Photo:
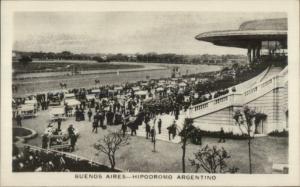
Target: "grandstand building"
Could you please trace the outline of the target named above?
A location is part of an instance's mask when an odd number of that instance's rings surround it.
[[[233,118],[235,111],[240,110],[245,106],[252,108],[257,112],[265,114],[265,118],[259,122],[255,129],[257,134],[266,135],[274,131],[279,131],[288,130],[288,66],[284,66],[287,64],[287,19],[270,19],[266,20],[258,20],[246,22],[241,25],[238,30],[216,31],[203,33],[196,36],[197,40],[214,43],[214,45],[232,47],[237,47],[247,49],[248,63],[269,63],[268,68],[254,78],[235,86],[234,93],[230,87],[230,92],[225,95],[191,107],[189,116],[194,119],[194,125],[202,130],[213,131],[220,131],[221,126],[226,132],[241,133],[241,129]]]

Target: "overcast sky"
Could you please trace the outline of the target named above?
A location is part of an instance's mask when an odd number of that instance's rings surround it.
[[[287,17],[282,13],[233,13],[201,12],[19,12],[14,15],[14,50],[29,51],[60,52],[66,50],[75,53],[145,53],[149,52],[166,53],[191,54],[245,54],[245,50],[237,48],[223,47],[218,47],[206,42],[197,41],[194,37],[203,32],[215,30],[233,29],[237,29],[242,22],[255,19],[278,18]]]

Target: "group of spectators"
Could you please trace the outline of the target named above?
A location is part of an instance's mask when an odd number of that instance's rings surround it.
[[[59,147],[59,149],[64,150],[73,151],[75,150],[75,146],[79,135],[71,123],[67,129],[67,131],[65,134],[60,128],[62,120],[58,118],[57,123],[57,129],[55,125],[53,125],[53,122],[50,123],[42,136],[42,148],[46,149],[51,148],[52,148],[52,146],[59,146]],[[63,145],[65,146],[60,146],[58,145]]]
[[[18,172],[68,172],[85,171],[89,172],[98,171],[107,172],[111,172],[112,170],[106,166],[95,163],[90,161],[86,159],[80,159],[69,156],[60,152],[55,152],[43,149],[28,147],[30,146],[26,146],[22,149],[20,149],[14,145],[13,150],[13,160],[12,165],[13,171]]]
[[[229,89],[221,89],[223,90],[219,90],[214,94],[214,98],[217,98],[223,95],[225,95],[229,93]]]

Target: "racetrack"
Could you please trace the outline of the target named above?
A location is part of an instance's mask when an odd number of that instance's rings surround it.
[[[121,84],[127,82],[133,82],[143,80],[147,80],[147,76],[150,79],[164,78],[171,77],[171,68],[175,66],[179,67],[179,70],[182,75],[187,74],[199,73],[203,72],[216,71],[220,69],[220,66],[208,65],[183,65],[165,64],[143,63],[144,68],[116,70],[110,70],[83,72],[86,74],[72,75],[74,76],[62,75],[33,77],[31,78],[13,80],[13,85],[17,86],[17,90],[13,92],[13,96],[21,96],[25,94],[32,94],[40,92],[44,92],[61,89],[59,83],[66,83],[68,88],[92,87],[96,86],[95,83],[95,79],[100,80],[100,84],[96,85]],[[142,64],[140,63],[129,63],[132,64]]]

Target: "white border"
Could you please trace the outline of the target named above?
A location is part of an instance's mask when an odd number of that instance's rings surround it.
[[[173,186],[226,185],[230,186],[234,185],[253,186],[253,185],[266,186],[300,185],[299,178],[299,81],[299,2],[295,0],[283,1],[272,1],[268,0],[258,1],[224,1],[215,0],[211,1],[144,1],[140,2],[136,1],[102,1],[98,2],[92,1],[67,1],[63,2],[59,1],[50,2],[46,1],[23,1],[19,2],[13,1],[1,1],[1,97],[1,185],[8,186],[61,186],[65,185],[80,186],[97,186],[101,185],[110,186],[152,186],[156,185],[165,186]],[[214,181],[205,180],[201,181],[193,180],[138,180],[126,179],[118,180],[96,179],[86,179],[74,180],[74,173],[11,173],[12,130],[11,125],[11,80],[12,70],[11,66],[12,36],[12,16],[14,11],[211,11],[234,12],[273,12],[275,11],[288,12],[288,42],[289,64],[289,128],[290,132],[289,141],[289,174],[285,175],[271,175],[267,174],[251,175],[244,174],[226,175],[216,175],[217,179]],[[171,174],[175,177],[177,174]]]

